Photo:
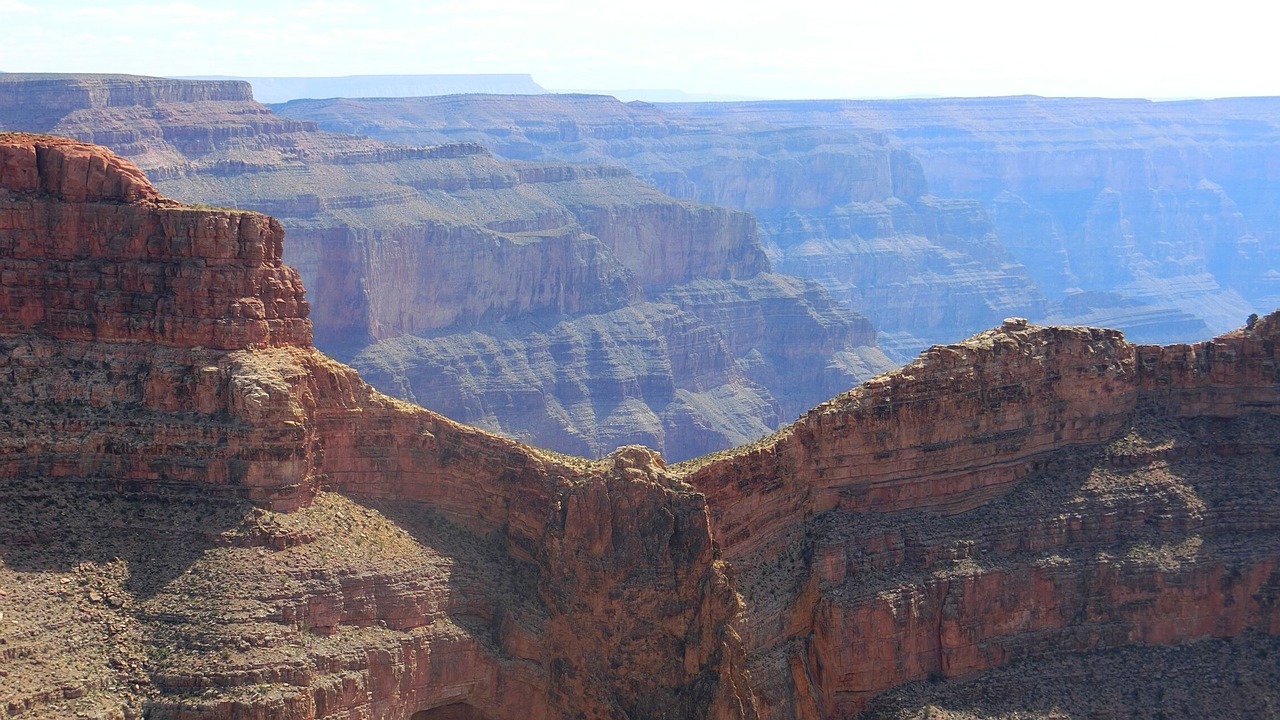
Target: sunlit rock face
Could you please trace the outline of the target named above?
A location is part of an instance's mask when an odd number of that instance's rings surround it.
[[[1277,440],[1280,436],[1280,311],[1242,329],[1201,344],[1160,347],[1128,344],[1116,330],[1038,327],[1016,319],[957,344],[933,347],[914,362],[821,405],[768,441],[690,469],[688,481],[707,495],[713,531],[735,573],[746,606],[742,634],[763,715],[778,718],[838,718],[862,713],[880,692],[913,682],[893,703],[929,716],[918,685],[968,679],[1009,663],[1059,663],[1085,675],[1110,666],[1139,688],[1135,697],[1074,697],[1067,682],[1055,698],[1057,711],[1141,712],[1139,698],[1189,692],[1180,677],[1203,674],[1229,683],[1236,674],[1215,665],[1224,651],[1215,644],[1197,661],[1195,645],[1170,656],[1138,652],[1126,666],[1104,651],[1131,645],[1182,645],[1210,638],[1253,637],[1264,666],[1274,664],[1274,641],[1254,637],[1280,630],[1277,504]],[[995,672],[994,686],[1010,693],[951,708],[984,715],[1001,707],[1044,713],[1046,699],[1027,686]],[[1183,700],[1192,706],[1212,695],[1207,682]],[[1242,694],[1242,705],[1265,704],[1273,692]],[[972,693],[957,685],[954,695],[974,701]],[[1180,663],[1182,675],[1162,674]],[[936,687],[940,703],[952,695]]]
[[[281,225],[258,212],[191,207],[162,197],[134,165],[100,147],[51,136],[0,133],[0,478],[0,639],[7,655],[0,681],[6,715],[29,717],[333,718],[338,716],[535,718],[645,716],[752,718],[755,714],[734,623],[740,605],[725,567],[716,560],[703,497],[670,473],[656,452],[626,447],[599,463],[552,455],[466,426],[376,392],[351,369],[314,350],[299,275],[280,261]]]

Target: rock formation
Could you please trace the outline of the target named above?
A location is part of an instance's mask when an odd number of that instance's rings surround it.
[[[280,261],[279,223],[255,212],[200,210],[162,199],[135,167],[101,149],[55,137],[0,135],[0,255],[5,281],[0,308],[0,508],[0,637],[5,655],[0,691],[8,715],[134,717],[405,717],[440,706],[452,708],[425,717],[754,717],[736,633],[737,596],[714,552],[703,498],[663,469],[661,460],[645,449],[622,450],[600,463],[559,459],[377,394],[352,371],[312,350],[299,277]],[[49,300],[43,313],[32,302],[37,292]]]
[[[352,360],[380,389],[449,413],[451,417],[551,448],[598,457],[627,442],[639,440],[678,460],[755,439],[812,404],[890,367],[866,321],[834,301],[816,282],[776,276],[757,238],[755,219],[745,213],[674,199],[647,186],[620,167],[501,161],[479,145],[453,142],[431,147],[411,147],[318,131],[312,122],[281,118],[253,100],[247,84],[117,76],[4,75],[0,80],[0,128],[50,132],[106,145],[139,164],[166,194],[186,201],[253,209],[279,217],[291,234],[284,253],[310,289],[317,347],[344,360]],[[540,338],[559,327],[591,327],[605,360],[575,363],[564,378],[541,358]],[[726,337],[706,318],[713,312],[761,313],[780,293],[790,295],[798,325],[785,331]],[[665,296],[693,283],[722,282],[719,293],[698,286],[702,304],[731,296],[733,310],[681,306],[673,318]],[[518,370],[475,364],[477,343],[530,359]],[[519,391],[539,390],[529,403],[512,397],[514,383]],[[619,375],[652,377],[648,383],[618,382]],[[619,367],[633,358],[645,358],[643,366]]]
[[[230,80],[246,82],[252,86],[254,95],[260,102],[272,103],[301,98],[328,97],[411,97],[473,93],[526,94],[546,94],[546,90],[535,82],[529,74],[427,74],[423,75],[362,75],[335,77],[233,77],[225,76],[188,78],[196,80]]]
[[[690,469],[686,479],[707,495],[714,535],[735,572],[746,607],[743,636],[765,716],[787,718],[843,717],[864,710],[874,694],[911,681],[971,676],[1015,660],[1139,644],[1166,644],[1280,629],[1275,477],[1280,429],[1279,311],[1252,326],[1206,343],[1163,347],[1130,345],[1117,332],[1083,328],[1041,328],[1016,319],[958,345],[933,347],[911,364],[819,406],[770,441]]]
[[[508,158],[621,163],[669,194],[746,210],[755,214],[777,270],[815,279],[873,321],[887,350],[904,360],[931,342],[951,342],[1014,313],[1047,322],[1105,324],[1147,343],[1204,339],[1234,327],[1242,316],[1280,306],[1280,259],[1274,238],[1277,229],[1276,100],[1263,98],[1163,103],[1129,100],[1003,98],[933,100],[624,104],[603,96],[469,96],[445,98],[300,100],[278,107],[280,114],[381,138],[416,143],[453,139],[479,143]]]
[[[932,347],[914,362],[819,405],[791,426],[758,443],[670,467],[653,451],[631,445],[597,462],[531,449],[377,393],[352,370],[313,350],[298,276],[281,262],[279,224],[254,212],[191,208],[160,197],[134,166],[100,148],[54,137],[0,134],[0,319],[0,695],[4,714],[27,717],[294,718],[847,718],[869,709],[911,717],[940,712],[1045,714],[1063,706],[1110,712],[1208,708],[1224,679],[1241,687],[1229,702],[1241,711],[1274,705],[1280,599],[1280,310],[1206,343],[1133,346],[1114,330],[1035,326],[1016,318],[959,344]],[[1057,669],[1083,679],[1105,672],[1134,679],[1123,691],[1110,679],[1086,699],[1068,681],[1025,687]],[[36,290],[52,297],[49,312],[32,309]],[[749,328],[746,312],[718,322]]]

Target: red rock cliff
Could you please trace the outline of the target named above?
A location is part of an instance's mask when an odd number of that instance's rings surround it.
[[[1016,320],[957,345],[932,348],[913,363],[819,406],[771,440],[692,469],[687,479],[707,495],[715,534],[737,574],[747,609],[742,629],[755,685],[769,717],[833,718],[859,712],[876,692],[927,677],[963,677],[1021,658],[1145,643],[1168,643],[1280,630],[1275,479],[1280,433],[1280,312],[1245,329],[1202,344],[1165,347],[1129,345],[1118,332],[1083,328],[1041,328]]]
[[[407,717],[419,711],[485,718],[755,717],[733,621],[739,603],[723,565],[715,560],[704,498],[663,470],[661,460],[644,450],[625,450],[601,463],[555,458],[380,395],[356,373],[311,349],[301,282],[280,260],[280,224],[261,214],[186,207],[160,197],[136,168],[99,147],[48,137],[9,133],[0,137],[0,429],[0,597],[7,662],[0,686],[8,714],[60,715],[84,711],[116,717]]]
[[[351,370],[311,349],[300,286],[279,258],[280,229],[265,215],[181,207],[158,196],[132,166],[92,146],[29,135],[1,135],[0,260],[6,273],[0,327],[0,610],[5,663],[0,688],[9,715],[187,718],[752,718],[839,718],[859,712],[880,692],[923,677],[964,678],[1017,660],[1135,645],[1178,643],[1280,629],[1280,451],[1280,312],[1211,342],[1163,348],[1131,345],[1112,330],[1037,327],[1015,320],[961,344],[933,348],[912,364],[821,405],[769,441],[675,469],[644,448],[626,448],[597,463],[544,453],[377,394]]]
[[[196,210],[162,199],[138,168],[100,148],[43,136],[11,135],[0,149],[0,240],[4,247],[0,260],[0,333],[38,332],[56,339],[135,341],[226,350],[253,347],[310,345],[311,328],[300,279],[281,259],[283,231],[277,221],[255,213]]]

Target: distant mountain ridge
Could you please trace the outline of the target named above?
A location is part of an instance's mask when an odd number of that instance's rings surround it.
[[[210,81],[243,81],[252,84],[254,97],[261,103],[276,103],[305,98],[358,97],[405,97],[479,93],[516,94],[543,94],[549,92],[534,81],[530,74],[425,74],[403,75],[361,75],[330,77],[247,77],[225,76],[183,76],[175,79]]]

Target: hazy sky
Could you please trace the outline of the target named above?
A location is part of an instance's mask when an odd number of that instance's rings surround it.
[[[1280,94],[1274,12],[1258,0],[1201,2],[915,0],[878,0],[874,2],[642,0],[623,2],[564,0],[427,0],[423,2],[353,2],[334,0],[104,3],[50,0],[0,0],[0,72],[115,72],[158,75],[292,76],[442,73],[530,73],[539,84],[550,89],[681,89],[689,92],[784,98],[1023,94],[1167,98]]]

